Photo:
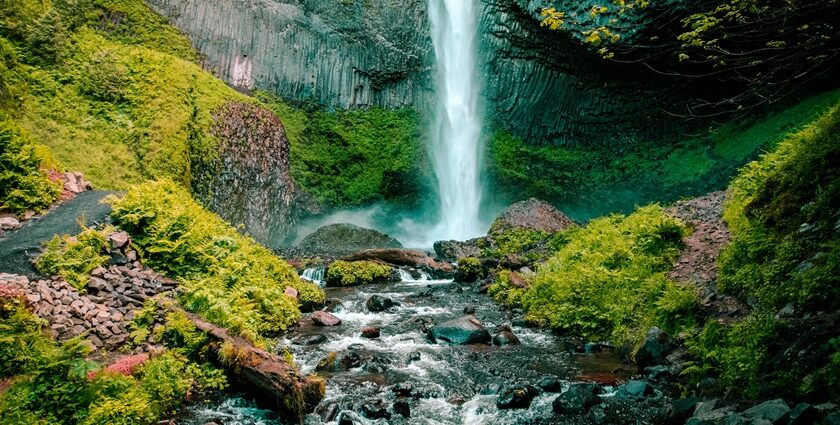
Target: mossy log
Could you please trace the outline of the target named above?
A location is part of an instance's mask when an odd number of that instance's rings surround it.
[[[402,249],[372,249],[354,253],[344,257],[341,259],[347,261],[359,261],[363,260],[374,261],[379,261],[398,266],[406,266],[418,268],[426,270],[435,274],[451,274],[455,270],[451,264],[443,262],[439,262],[424,252],[416,250]]]
[[[311,412],[323,398],[325,393],[325,382],[317,376],[303,374],[295,367],[280,356],[255,347],[244,338],[232,336],[228,331],[174,305],[170,305],[169,310],[183,314],[200,330],[204,332],[212,339],[219,358],[233,378],[246,386],[247,390],[269,405],[285,414],[295,415],[299,417]]]

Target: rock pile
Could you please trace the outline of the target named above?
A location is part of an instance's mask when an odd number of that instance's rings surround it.
[[[63,340],[84,334],[93,348],[112,350],[127,342],[129,335],[128,326],[136,310],[142,307],[145,300],[152,296],[173,290],[176,285],[175,281],[163,277],[148,269],[143,268],[138,262],[123,266],[113,265],[107,268],[101,267],[93,271],[85,292],[81,292],[63,280],[46,280],[30,281],[27,277],[18,275],[0,274],[0,284],[19,289],[24,295],[36,314],[49,321],[51,331],[56,338]]]

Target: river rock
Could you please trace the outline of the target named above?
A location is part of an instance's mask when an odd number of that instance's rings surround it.
[[[646,366],[661,363],[674,346],[673,339],[664,331],[657,327],[652,327],[646,334],[644,342],[635,355],[634,359],[639,366]]]
[[[342,322],[339,318],[328,312],[324,311],[316,311],[312,314],[311,319],[316,325],[323,326],[339,326]]]
[[[327,342],[328,340],[327,336],[322,334],[317,334],[319,335],[314,335],[301,337],[297,338],[292,341],[293,344],[298,345],[308,346],[321,344]]]
[[[470,257],[478,257],[481,253],[481,249],[479,248],[477,243],[481,239],[474,239],[466,242],[453,240],[433,242],[433,248],[438,259],[442,261],[454,262],[461,258]]]
[[[381,312],[386,310],[392,307],[397,304],[390,298],[377,295],[372,295],[366,302],[366,307],[368,311],[375,312]]]
[[[467,315],[459,318],[450,320],[439,325],[435,325],[428,330],[429,337],[435,342],[441,341],[456,345],[479,344],[488,344],[491,340],[491,336],[484,326],[473,316]]]
[[[775,425],[787,424],[790,414],[790,407],[781,399],[776,399],[763,402],[743,412],[742,415],[747,418],[754,419],[764,419]]]
[[[327,371],[329,372],[344,371],[359,367],[361,366],[362,362],[361,356],[356,351],[347,351],[343,353],[334,352],[329,353],[326,357],[320,360],[316,366],[316,371]]]
[[[411,418],[411,411],[410,404],[405,400],[398,400],[393,403],[393,408],[394,412],[406,418]]]
[[[524,229],[553,233],[561,231],[576,225],[574,221],[567,216],[556,209],[550,203],[532,198],[531,199],[518,202],[512,205],[495,220],[491,227],[489,235],[493,236],[513,230]]]
[[[542,390],[541,391],[554,393],[562,391],[562,382],[558,379],[554,377],[544,377],[537,382],[536,386]]]
[[[807,403],[800,403],[790,410],[789,419],[789,425],[803,425],[817,423],[820,418],[818,411],[811,405]]]
[[[346,261],[378,261],[383,262],[397,266],[407,266],[423,270],[429,273],[435,278],[447,278],[451,277],[455,270],[453,265],[449,263],[436,261],[433,257],[422,251],[416,250],[391,248],[389,249],[371,249],[358,252],[340,258]]]
[[[596,386],[592,384],[586,384],[579,383],[571,385],[569,389],[565,391],[554,400],[552,404],[553,411],[558,414],[580,414],[584,413],[591,407],[600,403],[600,399],[596,393]]]
[[[616,397],[633,398],[643,398],[654,394],[654,389],[647,382],[636,380],[630,380],[619,387],[616,393]]]
[[[380,337],[381,330],[377,327],[375,327],[369,326],[371,327],[366,327],[362,329],[361,334],[362,337],[371,339]]]
[[[15,230],[21,227],[21,224],[17,218],[12,217],[8,216],[3,216],[5,217],[0,217],[0,230],[7,231],[11,230]]]
[[[516,335],[512,331],[508,330],[503,330],[493,337],[492,343],[497,346],[516,345],[520,344],[520,341]]]
[[[319,252],[348,252],[382,248],[403,248],[402,244],[395,239],[378,231],[347,223],[340,223],[323,226],[307,236],[299,243],[299,247]]]
[[[391,415],[388,411],[387,407],[382,400],[375,399],[371,399],[364,402],[361,409],[363,414],[366,418],[373,419],[390,419]]]
[[[540,392],[534,387],[529,385],[517,386],[505,389],[499,396],[496,402],[496,406],[500,409],[527,409],[530,405],[532,401]]]
[[[124,231],[114,232],[108,236],[111,247],[111,249],[116,250],[122,249],[128,245],[130,240],[128,233]]]

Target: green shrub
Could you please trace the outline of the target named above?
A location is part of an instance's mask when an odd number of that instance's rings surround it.
[[[456,272],[455,280],[459,282],[473,282],[485,277],[486,271],[477,257],[465,257],[463,258],[459,258],[457,262],[458,266]]]
[[[106,254],[110,247],[108,239],[108,235],[114,231],[113,227],[107,227],[102,230],[98,230],[87,228],[75,236],[56,236],[44,243],[43,252],[37,259],[35,263],[36,267],[40,273],[50,276],[60,276],[79,290],[83,291],[89,280],[90,273],[96,268],[105,264],[109,257]]]
[[[507,270],[500,271],[495,280],[488,289],[488,292],[493,299],[498,302],[508,306],[517,308],[522,306],[522,298],[526,291],[525,289],[517,287],[511,284],[510,278],[512,271]]]
[[[136,387],[131,387],[115,396],[108,396],[98,399],[92,403],[87,416],[80,424],[85,425],[145,425],[154,423],[157,417],[154,412],[152,398],[157,396],[157,394],[146,392]]]
[[[180,300],[184,307],[255,342],[260,342],[262,336],[273,335],[295,323],[300,314],[297,302],[283,293],[289,285],[299,291],[299,303],[322,303],[324,299],[323,291],[313,284],[300,280],[292,267],[250,238],[243,236],[217,216],[198,205],[185,190],[170,181],[148,182],[131,190],[121,199],[112,198],[112,217],[117,224],[131,234],[133,243],[147,266],[180,280],[183,291]]]
[[[386,282],[390,280],[392,275],[392,269],[385,265],[370,261],[347,261],[339,260],[330,264],[326,272],[325,280],[328,286],[355,286],[360,285]]]
[[[42,331],[47,322],[37,317],[27,310],[23,297],[10,299],[0,298],[0,379],[31,370],[39,364],[41,354],[52,348],[52,344]]]
[[[698,303],[693,288],[680,287],[667,279],[666,274],[678,255],[682,245],[681,238],[686,230],[678,220],[669,216],[657,205],[641,208],[629,216],[615,215],[594,220],[584,227],[564,231],[567,243],[540,268],[533,284],[525,291],[512,288],[502,274],[492,290],[496,298],[515,303],[520,301],[526,313],[526,319],[561,331],[588,338],[635,344],[641,341],[646,331],[652,326],[659,326],[669,332],[677,332],[693,323],[692,312]]]
[[[789,136],[776,149],[744,167],[731,184],[723,215],[732,233],[732,240],[719,257],[718,289],[744,298],[753,297],[758,301],[751,315],[729,326],[708,323],[701,334],[691,342],[692,352],[697,359],[695,367],[688,371],[699,377],[709,374],[720,377],[721,387],[734,388],[737,394],[749,397],[765,394],[805,397],[840,393],[838,386],[838,363],[831,345],[840,333],[801,336],[821,355],[808,362],[786,362],[782,371],[774,357],[791,345],[804,342],[791,337],[787,321],[773,318],[780,307],[791,304],[799,315],[836,311],[840,305],[840,248],[836,231],[836,206],[840,204],[840,107],[836,107],[808,127]]]
[[[49,179],[44,168],[44,159],[38,155],[38,147],[30,140],[29,136],[18,128],[5,114],[0,111],[0,209],[7,210],[20,215],[27,210],[40,211],[48,207],[58,200],[63,186],[61,182],[54,182]]]

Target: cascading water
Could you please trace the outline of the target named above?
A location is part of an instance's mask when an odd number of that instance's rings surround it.
[[[430,149],[438,184],[441,213],[440,222],[432,231],[432,240],[451,239],[464,240],[481,235],[484,229],[479,220],[479,210],[482,196],[479,174],[481,120],[479,96],[480,86],[476,68],[476,39],[477,13],[474,0],[429,0],[429,13],[432,39],[437,63],[437,111]]]

